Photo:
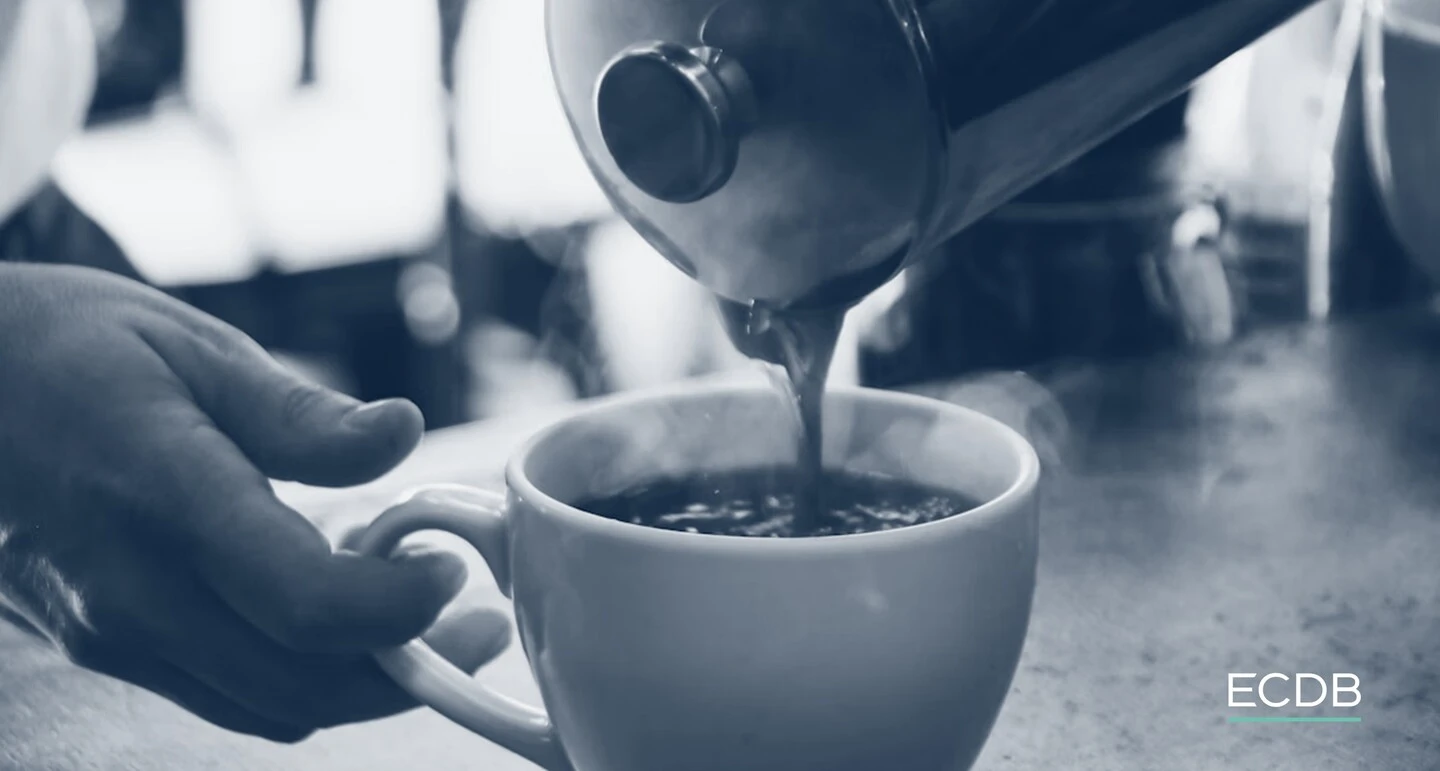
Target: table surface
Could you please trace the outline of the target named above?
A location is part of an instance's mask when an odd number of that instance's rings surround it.
[[[926,390],[989,412],[1031,433],[1046,460],[1039,576],[1032,626],[1013,689],[976,769],[1426,768],[1440,756],[1440,349],[1440,318],[1408,312],[1335,325],[1271,329],[1218,352],[1175,353],[1115,364],[1060,366],[1034,380],[1015,377]],[[279,746],[214,730],[147,693],[71,667],[32,639],[8,627],[0,629],[0,769],[244,769],[402,769],[516,771],[533,768],[426,711],[327,732],[297,746]],[[404,467],[377,484],[341,492],[285,487],[282,494],[329,529],[371,516],[401,488],[429,480],[496,484],[501,463],[518,441],[554,415],[536,414],[436,433]],[[1361,724],[1228,725],[1227,672],[1354,672],[1362,678]],[[521,654],[514,648],[480,674],[483,679],[532,702],[538,697]],[[477,579],[468,596],[476,602],[503,605],[492,585]]]

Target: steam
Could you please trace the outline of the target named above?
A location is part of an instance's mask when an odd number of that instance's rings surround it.
[[[1069,467],[1068,459],[1071,455],[1071,439],[1076,433],[1075,426],[1082,421],[1062,404],[1055,390],[1092,376],[1091,370],[1074,370],[1067,378],[1065,384],[1054,384],[1049,388],[1033,377],[1022,372],[992,372],[975,374],[927,394],[951,404],[968,408],[1002,422],[1025,438],[1034,448],[1047,471],[1062,471]]]
[[[589,317],[606,379],[615,390],[631,390],[660,385],[693,376],[749,368],[748,361],[726,342],[707,291],[660,257],[627,223],[617,220],[596,226],[583,247],[585,282],[575,290],[588,292]],[[572,297],[571,302],[583,302],[588,298]]]
[[[542,451],[551,456],[546,477],[534,479],[544,489],[570,502],[627,494],[666,478],[692,478],[760,468],[775,469],[775,479],[793,479],[784,472],[794,464],[796,435],[786,417],[791,408],[779,389],[763,388],[737,391],[676,390],[664,400],[625,403],[612,411],[590,414],[564,432],[564,440]],[[989,501],[1009,489],[1018,478],[1019,465],[991,431],[962,414],[908,402],[890,402],[836,390],[826,398],[826,465],[859,474],[896,478]],[[1002,421],[1026,437],[1042,458],[1048,476],[1064,469],[1064,447],[1071,426],[1052,391],[1029,377],[1011,373],[980,376],[949,389],[945,399]],[[776,487],[777,496],[791,493],[787,487]]]
[[[702,381],[721,381],[764,387],[772,396],[758,413],[754,402],[718,403],[725,412],[702,415],[671,414],[665,422],[614,428],[639,442],[625,472],[610,476],[606,495],[621,492],[613,486],[646,477],[700,470],[720,470],[740,458],[786,466],[794,462],[800,422],[789,377],[782,367],[740,356],[729,343],[704,289],[672,268],[621,220],[551,238],[544,247],[548,257],[561,265],[561,276],[551,289],[542,318],[541,351],[551,359],[568,352],[570,369],[580,371],[590,393],[641,390],[701,377]],[[1089,369],[1071,369],[1062,382],[1011,371],[975,373],[937,387],[915,389],[918,393],[985,414],[1011,427],[1033,445],[1049,473],[1065,470],[1077,419],[1056,394],[1082,385]],[[884,450],[894,456],[880,464],[900,476],[914,476],[907,463],[929,451],[953,455],[954,433],[912,423],[894,428]],[[855,427],[844,424],[854,416],[843,410],[826,409],[825,425],[827,466],[862,456],[866,449],[849,445]],[[892,291],[874,299],[875,309],[850,314],[843,337],[857,345],[904,287],[897,282]],[[854,373],[833,372],[829,387],[852,385]],[[722,435],[752,446],[746,451],[717,447]],[[881,427],[867,426],[862,433],[876,435]]]

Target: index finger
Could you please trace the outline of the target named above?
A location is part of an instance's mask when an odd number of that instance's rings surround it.
[[[293,650],[337,653],[366,651],[403,644],[428,630],[465,580],[464,562],[453,555],[431,553],[388,560],[335,551],[317,527],[276,498],[267,478],[252,466],[241,451],[197,412],[194,426],[171,434],[169,445],[152,449],[152,457],[160,461],[161,489],[156,501],[188,562],[227,604],[271,638]]]

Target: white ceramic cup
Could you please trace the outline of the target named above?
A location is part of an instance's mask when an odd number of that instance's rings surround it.
[[[480,551],[515,608],[521,640],[546,707],[543,713],[485,688],[417,641],[376,655],[383,668],[416,698],[465,727],[552,771],[964,771],[979,754],[1010,686],[1028,626],[1036,571],[1038,458],[1031,446],[1011,428],[976,412],[921,397],[863,389],[834,390],[826,398],[826,466],[889,475],[965,494],[983,505],[948,519],[895,530],[820,538],[746,538],[654,529],[589,514],[567,504],[613,494],[656,477],[784,464],[795,456],[789,409],[772,388],[723,386],[621,396],[591,406],[539,433],[508,464],[506,496],[456,486],[425,489],[385,512],[364,534],[361,551],[386,555],[409,533],[435,529],[458,534]]]

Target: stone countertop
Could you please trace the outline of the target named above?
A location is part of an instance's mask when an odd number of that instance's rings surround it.
[[[1058,366],[1029,377],[945,385],[925,390],[986,410],[1030,433],[1046,460],[1038,589],[1030,633],[1012,691],[976,769],[1418,769],[1434,766],[1440,747],[1440,317],[1410,311],[1331,325],[1273,329],[1210,353],[1180,352],[1103,365]],[[23,633],[0,626],[0,769],[246,770],[406,769],[506,771],[533,768],[426,711],[327,732],[297,746],[278,746],[214,730],[145,692],[72,668]],[[400,470],[376,484],[340,493],[282,487],[284,496],[331,530],[372,515],[402,487],[429,480],[496,484],[501,461],[524,436],[554,415],[537,414],[439,432]],[[1358,724],[1230,725],[1227,716],[1258,712],[1227,708],[1227,672],[1356,673],[1363,695]],[[514,648],[480,675],[524,700],[537,698],[522,656]],[[468,595],[474,602],[502,604],[493,586],[478,578]]]

